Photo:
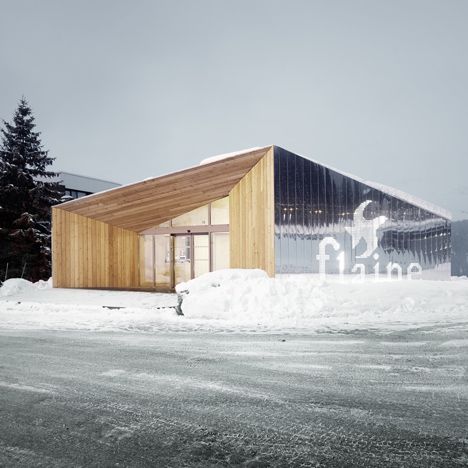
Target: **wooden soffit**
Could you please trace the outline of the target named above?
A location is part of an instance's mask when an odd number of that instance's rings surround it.
[[[140,232],[215,200],[227,196],[232,188],[244,177],[267,152],[271,146],[250,150],[246,152],[233,153],[220,159],[166,175],[119,187],[70,201],[56,206],[57,208],[129,230]]]

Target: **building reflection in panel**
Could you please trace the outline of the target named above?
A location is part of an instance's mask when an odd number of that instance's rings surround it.
[[[342,268],[344,273],[350,273],[357,264],[368,274],[378,273],[384,275],[395,262],[406,273],[411,264],[420,264],[425,278],[447,278],[450,268],[450,221],[438,215],[388,193],[367,185],[363,182],[296,155],[281,148],[275,147],[274,159],[275,247],[275,258],[276,272],[280,274],[299,273],[319,273],[319,243],[326,237],[332,237],[340,246],[336,250],[331,246],[326,247],[326,273],[338,273]]]

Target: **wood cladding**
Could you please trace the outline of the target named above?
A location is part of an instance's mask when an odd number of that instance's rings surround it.
[[[89,288],[116,288],[131,289],[139,287],[139,245],[137,233],[116,227],[57,208],[52,208],[52,258],[54,287]]]
[[[60,209],[133,231],[140,232],[180,215],[205,204],[228,195],[230,191],[272,147],[264,147],[170,174],[88,196],[59,205]]]
[[[231,268],[260,268],[265,270],[270,276],[274,276],[275,270],[274,231],[274,164],[273,147],[271,147],[266,154],[235,186],[229,194],[230,204],[230,256]]]
[[[89,288],[144,289],[149,287],[143,282],[144,276],[140,270],[140,250],[139,233],[154,226],[205,204],[229,195],[230,217],[230,264],[232,268],[262,268],[272,277],[275,271],[274,230],[274,168],[273,147],[269,146],[240,154],[197,167],[101,193],[62,204],[52,209],[52,251],[54,287]]]

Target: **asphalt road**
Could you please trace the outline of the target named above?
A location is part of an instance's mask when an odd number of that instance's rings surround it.
[[[222,466],[468,466],[468,332],[455,326],[450,330],[431,329],[387,334],[368,332],[303,336],[175,333],[150,334],[32,331],[0,331],[0,467],[144,466],[197,467]]]

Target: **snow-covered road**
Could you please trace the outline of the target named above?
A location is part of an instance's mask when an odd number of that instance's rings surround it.
[[[363,331],[309,335],[269,334],[158,333],[0,330],[0,466],[36,467],[107,466],[316,466],[465,466],[468,462],[468,335],[464,326],[452,326],[377,333]]]
[[[210,283],[203,289],[190,291],[183,306],[186,316],[178,316],[174,309],[176,295],[135,292],[50,289],[50,284],[8,280],[0,290],[0,466],[36,467],[105,466],[367,466],[464,466],[468,464],[468,280],[444,282],[424,281],[352,283],[318,282],[312,279],[274,279],[258,277]],[[228,271],[231,276],[249,273]]]

